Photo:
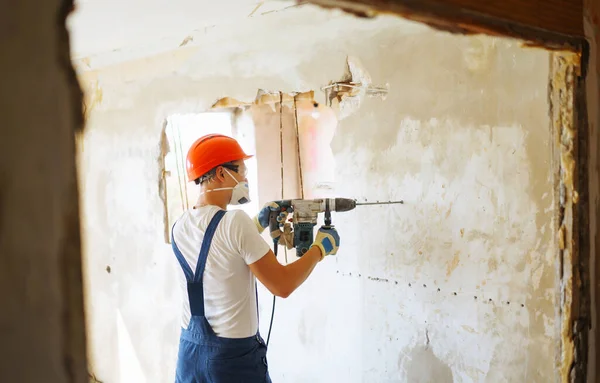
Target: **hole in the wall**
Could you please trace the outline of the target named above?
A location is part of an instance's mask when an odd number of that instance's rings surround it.
[[[170,243],[169,231],[175,221],[182,213],[195,205],[199,194],[198,186],[187,180],[185,167],[187,151],[195,140],[204,135],[214,133],[222,134],[236,138],[246,152],[254,154],[254,127],[251,120],[240,118],[236,107],[201,113],[179,114],[170,115],[166,120],[161,145],[161,175],[160,192],[165,208],[165,240]],[[254,187],[250,189],[252,201],[248,204],[231,207],[243,210],[250,214],[254,214],[258,207],[257,202],[256,161],[254,157],[246,161],[248,172],[248,180]]]
[[[246,115],[251,115],[255,126],[257,156],[261,157],[259,181],[261,185],[267,185],[270,190],[260,194],[262,203],[275,199],[288,198],[316,198],[331,195],[334,189],[335,177],[334,157],[330,145],[337,126],[337,116],[335,111],[323,103],[314,102],[314,91],[285,93],[277,91],[259,90],[255,99],[249,103],[230,98],[224,98],[217,101],[211,109],[216,110],[233,107],[242,109]]]
[[[320,163],[332,163],[329,143],[338,122],[332,109],[313,100],[314,92],[307,92],[290,94],[260,90],[253,102],[243,102],[230,97],[224,97],[215,102],[210,111],[190,114],[175,114],[166,118],[161,146],[159,193],[164,204],[165,241],[170,244],[170,229],[177,218],[186,210],[194,206],[198,197],[198,186],[187,180],[185,169],[185,157],[190,146],[200,136],[211,133],[220,133],[237,138],[245,151],[255,156],[246,161],[249,171],[251,203],[233,207],[244,210],[251,216],[256,213],[261,203],[282,198],[296,198],[306,192],[305,198],[310,198],[311,191],[321,185],[331,190],[335,174],[332,166],[319,166]],[[261,174],[258,173],[258,162],[261,161]],[[282,166],[286,173],[279,175]]]
[[[368,279],[377,282],[394,282],[395,285],[399,285],[401,281],[395,280],[390,280],[390,279],[371,276],[367,276]],[[473,300],[480,302],[483,304],[493,303],[493,299],[491,298],[486,299],[477,295],[473,295]],[[352,272],[349,272],[346,274],[336,269],[336,274],[340,274],[343,276],[352,276]],[[501,303],[507,305],[511,305],[511,301],[501,301]],[[356,277],[362,277],[362,274],[358,273],[354,273]],[[441,288],[439,287],[434,288],[437,292],[441,292]],[[458,292],[452,292],[452,296],[458,296]],[[408,287],[412,288],[413,283],[409,282]],[[422,284],[423,287],[426,288],[428,284]],[[523,309],[525,306],[524,304],[519,304]],[[413,296],[418,296],[415,292]]]

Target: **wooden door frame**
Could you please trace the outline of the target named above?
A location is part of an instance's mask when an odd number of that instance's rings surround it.
[[[585,88],[585,68],[581,67],[582,57],[578,54],[562,52],[552,54],[549,84],[549,96],[555,182],[555,215],[556,266],[557,324],[558,340],[556,358],[557,376],[561,382],[587,382],[588,347],[588,336],[591,323],[590,259],[588,161],[588,129]]]
[[[596,134],[588,129],[585,83],[589,48],[583,33],[583,2],[576,0],[482,0],[308,0],[301,3],[309,2],[327,8],[338,8],[361,17],[373,17],[380,13],[393,13],[408,19],[424,23],[436,29],[459,34],[487,34],[521,39],[524,46],[536,46],[551,50],[548,94],[551,122],[550,130],[553,144],[554,185],[556,196],[554,237],[556,242],[556,300],[557,324],[556,381],[584,383],[594,379],[587,376],[589,331],[592,321],[592,303],[590,286],[591,264],[589,221],[590,217],[589,202],[598,199],[597,195],[591,196],[588,183],[589,165],[588,142],[595,142]]]

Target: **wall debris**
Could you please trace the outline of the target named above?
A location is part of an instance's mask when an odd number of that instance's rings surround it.
[[[356,57],[348,56],[347,61],[347,70],[341,81],[333,82],[321,89],[325,91],[327,101],[329,102],[329,106],[333,105],[334,99],[339,106],[339,112],[338,119],[342,120],[358,110],[365,96],[374,97],[379,97],[383,100],[385,100],[389,90],[389,83],[382,87],[373,86],[371,76],[364,68],[360,60]]]

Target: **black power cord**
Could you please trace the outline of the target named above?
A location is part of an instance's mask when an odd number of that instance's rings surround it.
[[[275,309],[275,305],[276,297],[274,294],[273,296],[272,311],[268,334],[266,344],[268,347],[271,332],[273,321]]]
[[[273,323],[275,309],[275,305],[276,297],[274,294],[273,296],[272,311],[271,316],[266,345],[268,346]],[[274,244],[274,253],[275,257],[277,257],[278,243],[275,239]]]

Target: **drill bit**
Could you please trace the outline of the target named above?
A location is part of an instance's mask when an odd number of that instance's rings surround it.
[[[381,205],[400,204],[404,204],[404,201],[402,200],[398,200],[400,201],[385,201],[379,202],[381,201],[371,202],[356,202],[356,204],[357,206],[362,205]]]

